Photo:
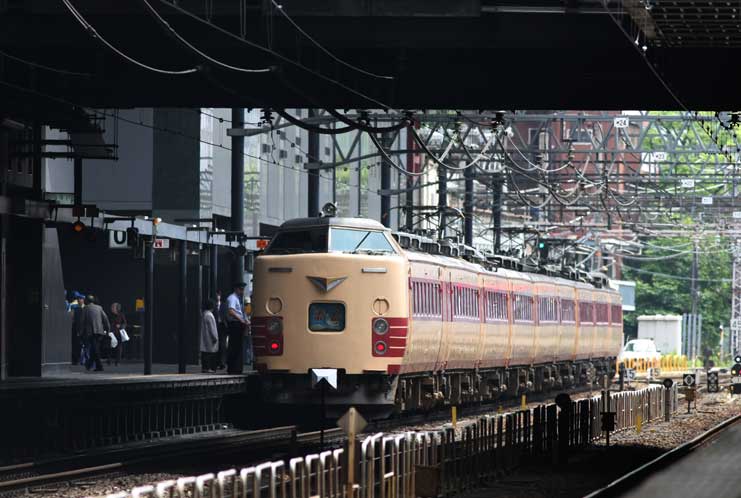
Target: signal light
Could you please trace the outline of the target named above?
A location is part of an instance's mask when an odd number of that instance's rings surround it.
[[[734,358],[734,362],[738,364],[741,364],[741,355],[736,355]]]
[[[78,219],[72,226],[73,231],[76,233],[80,233],[84,231],[86,227],[85,228],[85,224]]]
[[[281,333],[283,329],[282,321],[279,318],[275,317],[268,320],[266,327],[269,333],[276,335]]]
[[[374,346],[375,350],[377,354],[385,354],[387,351],[387,346],[385,342],[381,341],[377,341]]]
[[[383,318],[377,318],[373,323],[373,331],[379,335],[383,335],[387,333],[389,329],[389,325],[387,321]]]
[[[262,250],[266,248],[267,248],[269,240],[265,239],[259,239],[256,241],[256,245],[257,249]]]
[[[277,341],[273,341],[270,343],[270,347],[271,351],[276,352],[280,349],[280,343]]]

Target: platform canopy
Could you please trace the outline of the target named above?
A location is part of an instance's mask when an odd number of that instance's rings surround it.
[[[735,61],[740,37],[734,8],[712,2],[609,0],[528,1],[468,0],[454,2],[422,0],[404,2],[351,0],[318,2],[237,0],[154,0],[127,2],[108,0],[68,0],[53,2],[19,1],[0,3],[0,107],[21,109],[63,102],[95,107],[171,106],[186,107],[309,107],[419,109],[637,109],[734,109],[741,100],[736,88],[741,68]],[[671,90],[656,78],[658,73]]]

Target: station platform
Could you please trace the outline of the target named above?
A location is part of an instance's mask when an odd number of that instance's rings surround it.
[[[18,377],[0,381],[0,400],[5,392],[29,389],[43,391],[49,389],[77,389],[98,386],[114,386],[121,387],[126,384],[147,386],[164,382],[187,383],[214,383],[210,381],[233,383],[243,383],[245,377],[256,372],[247,371],[242,375],[231,375],[222,370],[212,373],[202,373],[199,365],[188,365],[185,374],[177,374],[178,366],[170,364],[152,364],[152,375],[143,375],[144,368],[142,363],[133,362],[116,365],[106,366],[103,372],[86,371],[84,367],[75,365],[70,367],[69,371],[57,372],[51,375],[40,377]]]
[[[127,363],[108,367],[102,372],[89,372],[81,367],[71,367],[69,371],[38,378],[14,378],[0,382],[0,404],[3,408],[3,422],[0,426],[0,462],[12,462],[45,456],[87,451],[93,448],[213,430],[227,427],[235,422],[229,414],[229,404],[241,405],[249,398],[251,371],[240,376],[217,373],[201,373],[198,365],[189,366],[187,374],[177,374],[177,365],[155,364],[152,375],[143,375],[142,363]]]
[[[736,422],[718,433],[699,447],[667,467],[657,471],[647,477],[630,490],[620,495],[627,498],[654,498],[664,496],[671,496],[671,498],[695,498],[705,496],[723,497],[738,496],[741,489],[741,475],[738,471],[738,452],[741,447],[741,422]]]

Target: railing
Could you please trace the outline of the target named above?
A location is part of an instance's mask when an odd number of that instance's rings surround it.
[[[600,396],[564,403],[561,407],[551,404],[503,415],[483,416],[474,422],[445,427],[437,431],[388,434],[378,433],[356,442],[354,468],[355,482],[348,482],[346,449],[337,449],[291,459],[287,465],[281,460],[239,470],[233,469],[139,487],[127,492],[108,495],[107,498],[149,497],[172,498],[402,498],[449,496],[473,488],[510,470],[526,460],[565,461],[570,451],[590,444],[602,435],[601,414],[607,406],[607,397],[604,392]],[[639,416],[643,424],[664,417],[666,409],[676,411],[677,388],[666,389],[661,386],[653,386],[637,391],[609,393],[609,409],[615,412],[615,432],[635,427]]]

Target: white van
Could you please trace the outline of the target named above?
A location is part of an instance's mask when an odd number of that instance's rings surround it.
[[[618,363],[623,362],[629,359],[637,359],[660,360],[661,354],[657,349],[654,341],[649,339],[633,339],[626,343],[618,357]]]

